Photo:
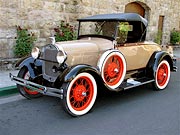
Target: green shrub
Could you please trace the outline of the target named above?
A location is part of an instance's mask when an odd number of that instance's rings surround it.
[[[58,25],[55,29],[54,27],[55,34],[55,38],[56,42],[60,41],[64,41],[75,40],[76,38],[76,34],[73,26],[68,23],[66,23],[63,21],[61,21],[59,27]]]
[[[162,40],[162,31],[158,30],[158,31],[155,37],[154,42],[158,44],[161,44]]]
[[[24,29],[19,26],[16,27],[17,31],[16,44],[14,48],[14,53],[16,57],[23,57],[29,55],[32,49],[34,41],[36,41],[36,37],[35,37],[34,33],[30,33],[30,35],[27,29]]]
[[[171,33],[170,39],[170,43],[173,44],[179,44],[180,42],[180,32],[175,30],[174,29]]]

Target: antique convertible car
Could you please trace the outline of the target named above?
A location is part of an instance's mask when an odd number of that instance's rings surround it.
[[[32,49],[31,57],[22,60],[19,64],[20,70],[17,76],[10,74],[10,78],[17,83],[17,87],[20,93],[27,98],[35,98],[44,95],[52,96],[61,98],[65,109],[71,116],[78,116],[86,114],[93,106],[95,102],[97,94],[97,91],[104,91],[101,86],[105,86],[109,91],[118,91],[125,90],[145,84],[152,83],[156,90],[162,90],[166,88],[170,79],[170,71],[177,71],[176,60],[172,55],[167,52],[162,50],[161,46],[155,43],[145,41],[146,33],[148,22],[143,18],[137,14],[133,13],[121,13],[119,14],[106,14],[96,15],[80,19],[78,19],[79,23],[78,32],[78,39],[73,41],[59,42],[55,42],[54,38],[52,38],[52,43],[44,46],[40,50],[37,46]]]

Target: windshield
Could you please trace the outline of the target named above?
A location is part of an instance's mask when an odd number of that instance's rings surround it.
[[[79,33],[78,37],[89,36],[100,36],[106,38],[108,38],[112,40],[116,40],[118,44],[128,43],[132,43],[145,40],[146,30],[144,26],[143,26],[141,22],[132,21],[130,22],[122,21],[124,22],[112,21],[86,22],[86,21],[84,22],[80,22]]]
[[[97,35],[97,36],[99,35],[109,37],[114,38],[116,33],[116,29],[118,22],[112,22],[103,21],[99,22],[82,22],[80,23],[79,36],[86,35]]]

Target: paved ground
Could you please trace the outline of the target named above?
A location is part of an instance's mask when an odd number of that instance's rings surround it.
[[[174,49],[174,55],[178,58],[180,58],[180,48],[176,48],[178,49]]]

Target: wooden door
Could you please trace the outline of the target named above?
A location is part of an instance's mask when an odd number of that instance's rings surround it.
[[[125,13],[136,13],[142,16],[143,18],[145,15],[145,9],[139,4],[135,2],[134,2],[127,4],[125,7]]]

